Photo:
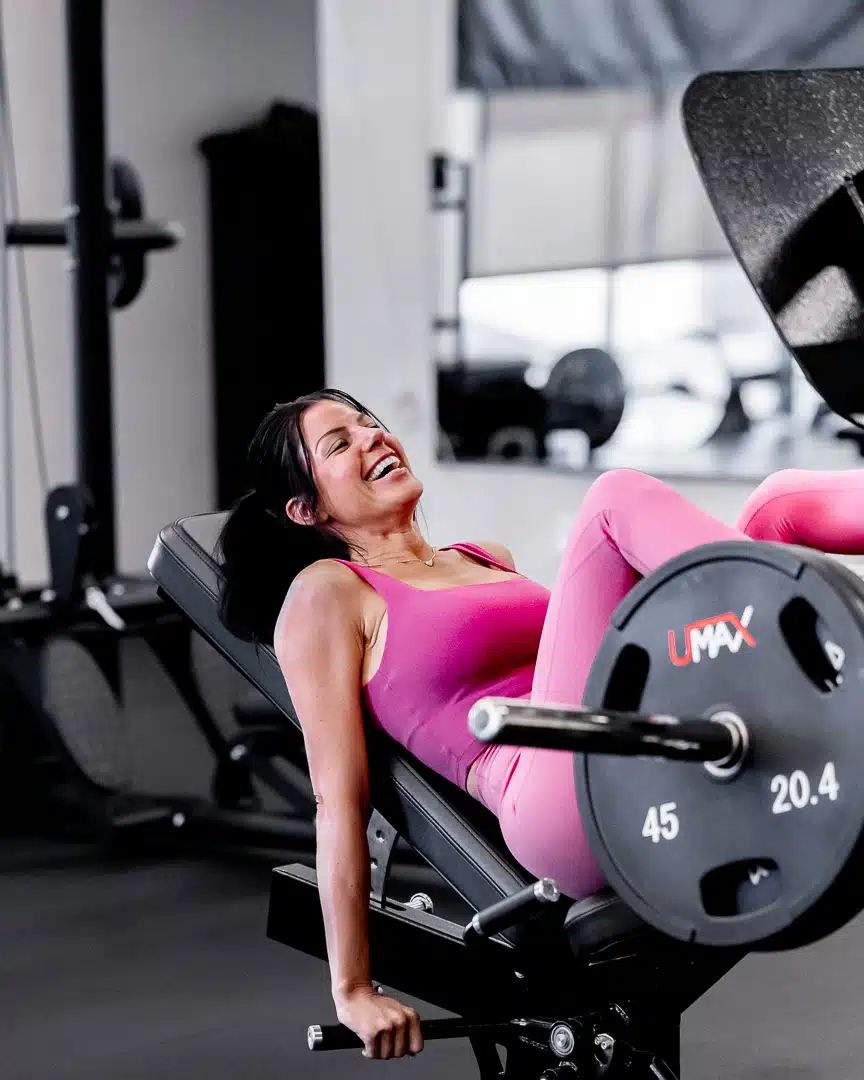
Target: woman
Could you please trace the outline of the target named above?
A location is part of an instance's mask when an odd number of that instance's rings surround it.
[[[579,705],[593,658],[616,605],[641,577],[684,550],[706,543],[746,537],[800,544],[840,553],[864,552],[864,472],[782,472],[768,479],[748,498],[735,529],[719,522],[656,479],[632,470],[615,470],[597,478],[583,501],[551,592],[517,573],[510,552],[500,543],[460,544],[436,550],[424,539],[415,519],[423,484],[414,476],[400,441],[352,397],[329,389],[276,407],[262,422],[249,450],[254,489],[232,511],[222,536],[226,582],[222,618],[237,634],[272,641],[303,731],[316,803],[318,880],[337,1016],[364,1040],[366,1057],[389,1058],[420,1052],[422,1039],[415,1011],[372,991],[366,920],[370,880],[365,832],[369,809],[364,716],[384,729],[431,767],[463,787],[498,816],[506,844],[530,874],[552,877],[575,900],[603,884],[579,823],[570,754],[540,749],[483,746],[467,732],[467,713],[474,701],[487,694]]]

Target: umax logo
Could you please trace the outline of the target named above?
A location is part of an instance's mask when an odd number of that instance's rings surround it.
[[[737,653],[744,642],[751,647],[755,647],[756,642],[747,629],[753,616],[754,608],[748,604],[740,618],[732,612],[718,615],[687,625],[684,630],[685,652],[683,657],[678,655],[675,630],[668,631],[669,655],[674,666],[683,667],[692,662],[699,663],[706,652],[709,659],[716,659],[721,648],[726,648],[733,654]]]

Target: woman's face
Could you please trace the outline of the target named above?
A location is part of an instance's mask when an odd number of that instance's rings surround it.
[[[309,407],[301,418],[301,425],[312,463],[314,480],[319,493],[319,511],[348,529],[372,526],[392,516],[394,511],[403,510],[410,518],[423,490],[422,482],[411,471],[403,446],[395,436],[383,430],[373,418],[341,402],[321,401]]]

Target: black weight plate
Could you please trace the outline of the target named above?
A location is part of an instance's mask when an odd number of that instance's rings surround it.
[[[601,349],[585,348],[571,351],[559,359],[552,369],[543,391],[547,404],[546,418],[549,429],[574,429],[583,431],[588,437],[591,449],[596,449],[610,440],[620,424],[625,408],[626,389],[621,369],[613,356]]]
[[[141,221],[144,216],[143,189],[140,178],[132,164],[118,157],[110,162],[110,177],[112,201],[112,212],[118,221]],[[146,276],[146,264],[144,253],[127,250],[122,253],[115,253],[112,258],[111,301],[113,307],[119,310],[127,307],[136,299],[144,285]]]
[[[796,948],[817,941],[855,917],[861,909],[860,888],[861,863],[857,857],[851,857],[841,872],[819,902],[793,923],[789,929],[757,946],[763,950]],[[808,551],[804,557],[811,561],[817,561],[821,572],[833,579],[838,588],[845,591],[864,619],[864,586],[860,577],[848,567],[831,557]],[[816,628],[821,642],[825,645],[832,662],[838,668],[841,679],[846,678],[847,666],[845,655],[837,652],[830,628],[820,620]]]
[[[144,215],[143,187],[138,173],[130,163],[120,157],[110,161],[110,182],[113,214],[121,221],[141,221]]]
[[[725,709],[745,719],[752,747],[746,765],[733,780],[718,780],[699,764],[595,755],[577,756],[575,770],[580,807],[595,854],[611,885],[644,919],[675,938],[707,945],[781,947],[820,937],[843,924],[864,905],[860,890],[844,885],[861,865],[864,787],[856,782],[864,765],[861,681],[864,677],[864,608],[859,582],[819,554],[777,545],[742,541],[705,546],[678,557],[639,584],[617,610],[591,671],[585,704],[674,716],[712,716]]]

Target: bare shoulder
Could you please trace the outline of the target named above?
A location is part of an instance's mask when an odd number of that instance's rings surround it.
[[[280,642],[292,628],[301,625],[308,629],[311,621],[320,624],[335,619],[342,619],[349,623],[358,620],[361,611],[362,581],[346,566],[332,559],[322,559],[304,568],[292,581],[278,617],[274,634],[274,642]]]
[[[499,542],[489,541],[475,541],[475,546],[479,547],[486,551],[496,559],[515,571],[515,561],[511,552],[506,545]]]
[[[318,560],[303,569],[293,580],[289,593],[328,592],[335,591],[341,593],[352,590],[355,583],[360,581],[357,575],[344,564],[334,559],[327,558]]]

